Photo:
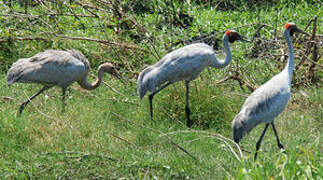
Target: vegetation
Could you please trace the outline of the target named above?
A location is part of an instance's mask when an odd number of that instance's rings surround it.
[[[322,105],[323,99],[322,74],[322,13],[320,1],[258,1],[254,4],[247,1],[183,1],[139,0],[43,1],[11,1],[0,1],[0,176],[5,179],[114,179],[118,178],[137,179],[323,179],[322,140]],[[124,83],[105,75],[106,84],[91,92],[81,89],[76,83],[71,87],[66,103],[66,112],[61,112],[60,90],[53,88],[33,100],[21,116],[17,116],[19,104],[42,87],[38,85],[16,84],[8,89],[5,76],[12,63],[20,58],[28,57],[46,49],[70,49],[73,48],[82,51],[90,61],[94,73],[99,64],[106,61],[113,62],[128,81]],[[203,72],[201,77],[191,83],[190,104],[195,125],[189,130],[185,125],[185,90],[184,83],[177,83],[160,92],[154,100],[155,122],[151,121],[149,115],[149,105],[146,96],[141,102],[136,93],[136,79],[139,72],[147,66],[156,62],[167,53],[189,43],[203,41],[213,46],[218,53],[222,53],[221,39],[225,29],[235,29],[252,40],[252,43],[240,43],[230,44],[233,51],[233,60],[230,66],[222,70],[210,68]],[[245,151],[240,154],[237,147],[227,138],[231,138],[231,122],[247,96],[256,88],[281,71],[286,62],[286,45],[282,37],[283,25],[287,22],[293,22],[310,33],[311,37],[300,35],[293,38],[296,58],[295,75],[293,81],[293,94],[286,109],[275,121],[280,138],[287,151],[283,154],[278,148],[271,128],[265,137],[257,161],[252,161],[256,142],[264,126],[257,127],[240,143]]]

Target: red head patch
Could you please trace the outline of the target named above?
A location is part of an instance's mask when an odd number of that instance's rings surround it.
[[[227,35],[229,35],[232,31],[233,30],[228,30],[224,33]]]
[[[289,29],[291,26],[295,26],[295,24],[293,23],[286,23],[284,27],[286,28],[284,29]]]

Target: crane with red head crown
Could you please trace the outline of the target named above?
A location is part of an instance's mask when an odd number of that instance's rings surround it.
[[[300,32],[304,34],[309,35],[307,33],[301,30],[293,23],[288,23],[283,27],[285,27],[284,34],[285,39],[287,43],[289,52],[289,58],[287,64],[283,70],[283,71],[278,74],[264,84],[253,92],[246,100],[241,109],[239,113],[234,119],[232,123],[233,138],[236,143],[239,143],[241,139],[255,127],[261,123],[266,123],[265,127],[262,134],[256,144],[256,152],[253,158],[256,160],[258,151],[260,147],[263,138],[269,125],[271,124],[277,141],[278,146],[280,149],[284,149],[283,145],[280,143],[274,123],[274,118],[280,114],[283,111],[287,104],[291,94],[291,84],[294,66],[294,54],[291,39],[291,35],[295,32]]]
[[[190,120],[189,97],[189,82],[197,78],[204,69],[204,68],[209,66],[217,68],[223,68],[231,62],[232,54],[231,50],[229,46],[229,42],[232,43],[238,40],[242,40],[245,41],[239,33],[233,30],[227,30],[223,36],[222,40],[226,56],[224,60],[219,60],[216,56],[212,47],[204,43],[197,43],[185,46],[170,53],[166,55],[159,61],[157,63],[146,68],[139,74],[138,81],[137,91],[141,100],[148,90],[149,94],[150,112],[151,119],[153,119],[153,110],[152,103],[154,95],[169,85],[175,83],[175,82],[184,80],[186,87],[186,104],[185,109],[187,120],[187,126],[190,127],[194,123]]]

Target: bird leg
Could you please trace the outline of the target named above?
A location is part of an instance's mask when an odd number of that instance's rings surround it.
[[[278,146],[280,149],[284,149],[284,147],[280,142],[276,129],[274,125],[274,122],[271,123],[271,124],[274,131],[274,135],[275,134]]]
[[[171,82],[167,82],[166,84],[161,87],[151,94],[149,96],[150,110],[151,120],[153,120],[153,109],[152,104],[154,95],[158,93],[160,91],[165,88],[169,85],[171,84]]]
[[[150,108],[150,112],[151,120],[153,120],[153,110],[152,103],[154,95],[155,94],[150,94],[149,97]]]
[[[269,125],[269,124],[268,122],[265,126],[264,130],[263,130],[262,134],[256,144],[256,152],[254,156],[254,160],[258,159],[257,158],[257,154],[261,144],[263,138],[266,132]]]
[[[29,98],[20,105],[19,114],[21,114],[25,107],[29,102],[40,94],[44,91],[52,87],[50,86],[45,86],[41,89],[35,94]]]
[[[66,91],[66,87],[63,87],[62,90],[62,112],[65,112],[65,99]]]
[[[190,120],[190,116],[191,110],[189,108],[189,81],[185,81],[186,89],[186,98],[185,109],[187,121],[187,127],[189,127],[189,129],[192,125],[192,121]]]

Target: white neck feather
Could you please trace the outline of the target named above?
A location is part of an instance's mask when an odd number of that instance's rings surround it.
[[[227,66],[231,61],[232,57],[232,53],[230,48],[228,40],[228,37],[225,33],[222,40],[223,45],[226,55],[224,60],[220,60],[216,58],[215,54],[213,55],[213,59],[211,60],[211,64],[209,64],[213,67],[218,68],[223,68]]]
[[[293,71],[294,67],[294,51],[292,45],[290,34],[289,30],[286,29],[284,32],[284,34],[288,47],[289,52],[289,56],[287,64],[284,70],[287,71],[288,71],[289,81],[290,84],[292,80]]]

